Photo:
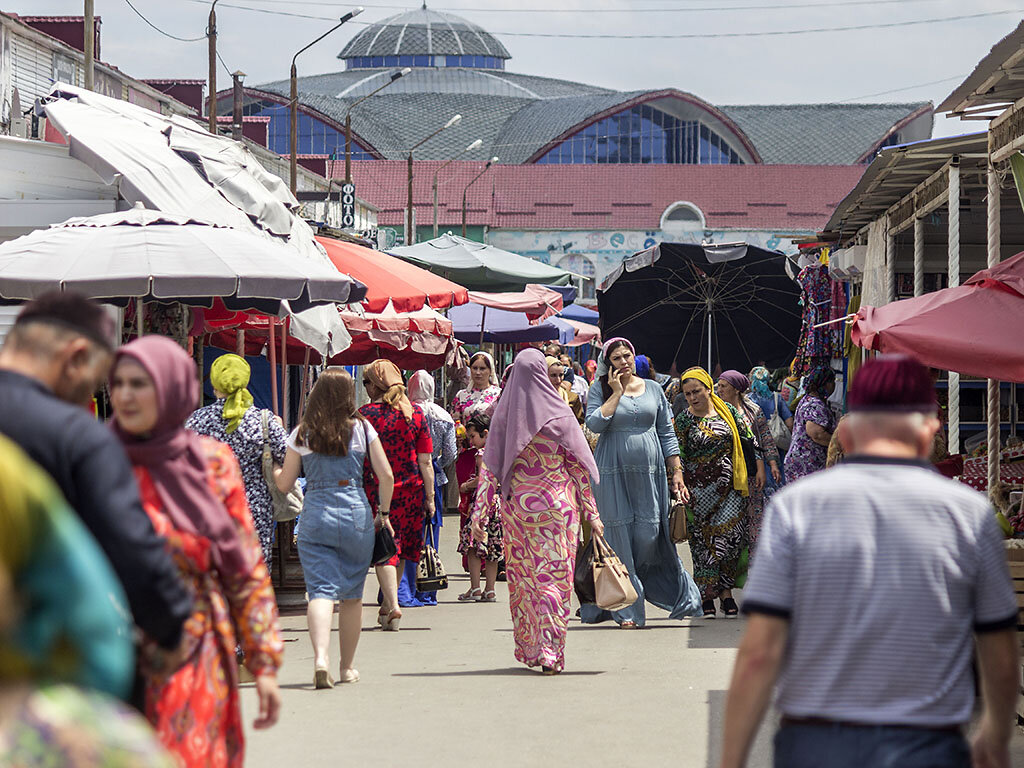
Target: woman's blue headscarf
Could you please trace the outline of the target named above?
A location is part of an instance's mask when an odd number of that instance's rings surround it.
[[[771,375],[769,371],[763,366],[756,366],[750,372],[749,377],[751,384],[751,391],[758,397],[764,399],[771,398],[773,393],[769,383]]]
[[[639,355],[635,357],[636,376],[640,378],[647,379],[651,379],[651,368],[650,359],[644,355]]]

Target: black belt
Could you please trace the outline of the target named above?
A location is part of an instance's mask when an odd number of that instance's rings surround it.
[[[817,726],[821,727],[838,726],[852,728],[897,728],[938,732],[961,732],[961,726],[955,724],[931,726],[927,725],[887,723],[870,723],[836,720],[814,717],[802,717],[782,716],[781,721],[781,726]]]

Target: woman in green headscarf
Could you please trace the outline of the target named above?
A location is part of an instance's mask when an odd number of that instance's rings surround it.
[[[195,411],[186,422],[187,428],[225,443],[231,447],[241,467],[247,499],[261,543],[265,562],[270,566],[275,521],[270,493],[261,468],[264,442],[269,444],[274,463],[280,465],[284,463],[286,434],[280,422],[268,411],[254,407],[254,400],[247,387],[250,377],[250,366],[244,358],[234,354],[223,354],[214,361],[210,370],[210,380],[217,401]]]

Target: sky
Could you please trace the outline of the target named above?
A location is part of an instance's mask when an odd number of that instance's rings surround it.
[[[718,105],[841,102],[940,102],[972,71],[977,62],[1024,18],[1024,0],[433,0],[430,8],[456,13],[494,33],[512,54],[507,70],[626,90],[678,88]],[[334,26],[332,22],[354,6],[335,0],[217,0],[218,50],[223,61],[217,75],[219,89],[230,83],[229,71],[243,70],[250,86],[287,78],[292,54]],[[95,0],[95,11],[102,19],[101,59],[136,77],[206,78],[206,39],[188,42],[171,39],[148,25],[132,7],[165,33],[183,38],[203,38],[210,0],[129,0]],[[364,26],[420,4],[398,0],[362,0],[366,11],[302,54],[298,61],[299,76],[342,70],[336,54]],[[2,10],[27,15],[82,15],[83,0],[4,0]],[[934,136],[946,136],[983,130],[986,124],[936,117]],[[841,31],[809,32],[839,27]]]

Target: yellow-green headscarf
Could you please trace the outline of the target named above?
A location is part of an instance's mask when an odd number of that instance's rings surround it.
[[[253,404],[253,397],[246,387],[250,379],[250,367],[243,357],[233,354],[224,354],[216,359],[211,366],[210,378],[212,386],[218,391],[226,396],[223,409],[223,417],[228,422],[225,432],[230,433],[236,430],[243,416]]]
[[[706,370],[700,367],[693,367],[684,372],[680,377],[681,383],[688,379],[695,379],[705,385],[710,391],[710,396],[713,407],[718,414],[728,425],[732,433],[733,443],[732,465],[733,469],[733,489],[740,491],[743,496],[749,496],[748,478],[745,460],[737,426],[727,403],[716,394],[713,380]]]

